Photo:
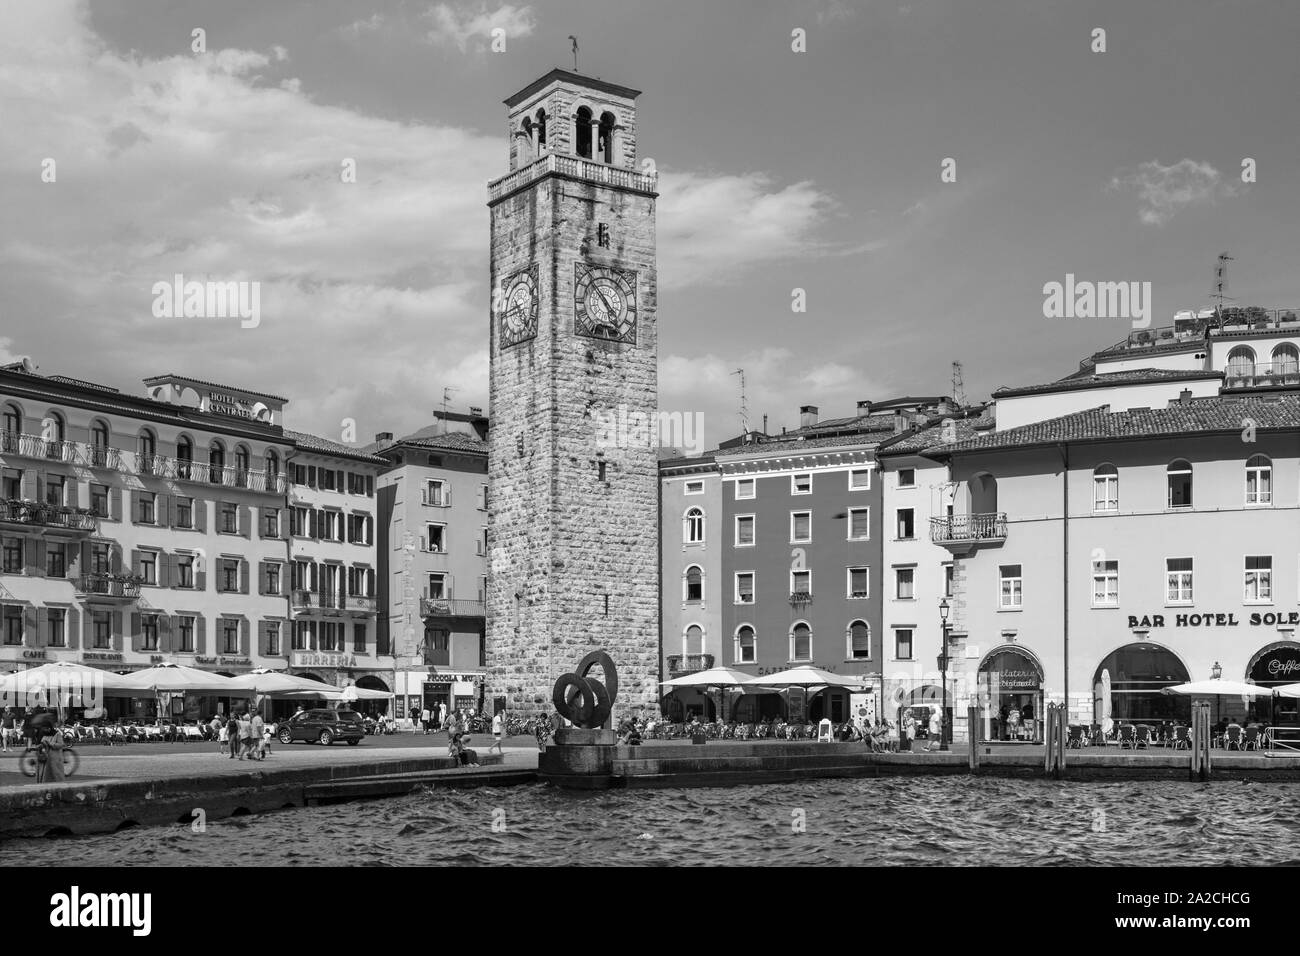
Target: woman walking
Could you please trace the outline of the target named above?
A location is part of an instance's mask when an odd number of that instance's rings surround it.
[[[66,778],[64,772],[64,757],[65,739],[58,723],[51,723],[39,739],[41,750],[38,759],[37,782],[63,782]]]
[[[487,752],[491,753],[492,749],[496,749],[499,753],[504,754],[503,747],[504,717],[503,712],[499,711],[494,715],[492,722],[492,733],[494,738],[494,742]]]

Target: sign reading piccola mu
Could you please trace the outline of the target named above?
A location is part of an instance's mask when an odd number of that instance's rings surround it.
[[[1210,627],[1239,626],[1242,622],[1238,620],[1235,613],[1180,613],[1173,616],[1173,627]],[[1246,622],[1252,626],[1300,625],[1300,610],[1289,612],[1253,612],[1248,615]],[[1146,628],[1160,628],[1166,626],[1166,615],[1154,614],[1140,617],[1132,615],[1128,616],[1128,625],[1129,629]]]

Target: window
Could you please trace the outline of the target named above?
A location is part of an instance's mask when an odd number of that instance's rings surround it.
[[[193,443],[189,438],[182,436],[178,441],[176,450],[177,464],[177,477],[184,479],[191,478],[193,471]]]
[[[848,540],[868,540],[870,536],[870,508],[849,508],[848,513]]]
[[[489,547],[488,531],[488,527],[483,527],[478,542],[478,555],[487,555]]]
[[[692,566],[687,569],[685,576],[685,595],[684,600],[688,602],[701,602],[703,598],[703,574],[700,566]]]
[[[943,565],[944,581],[944,596],[949,598],[953,597],[954,566],[951,562]]]
[[[705,539],[705,516],[703,510],[699,508],[690,508],[685,515],[684,522],[683,539],[685,543],[702,543]]]
[[[90,463],[95,466],[103,467],[107,466],[109,457],[110,432],[108,426],[102,422],[97,421],[92,424],[91,433]]]
[[[309,621],[298,620],[292,622],[291,641],[291,650],[305,650],[309,642]]]
[[[1109,607],[1118,606],[1118,584],[1119,578],[1118,561],[1093,561],[1093,606],[1102,607]]]
[[[239,590],[239,561],[232,559],[224,559],[220,562],[221,576],[221,590],[227,592],[234,592]]]
[[[1271,556],[1249,556],[1245,557],[1244,596],[1245,601],[1251,603],[1270,603],[1272,599],[1271,586]]]
[[[1246,466],[1246,506],[1271,504],[1271,460],[1264,455],[1256,455],[1248,460]]]
[[[23,642],[23,607],[16,605],[5,605],[3,609],[4,641],[4,646],[20,646]]]
[[[736,630],[735,649],[735,660],[739,663],[752,663],[756,660],[755,645],[755,636],[754,629],[748,625],[742,625]]]
[[[66,647],[67,642],[66,627],[66,613],[64,609],[51,608],[47,610],[48,634],[48,645],[52,647]]]
[[[1166,559],[1167,581],[1167,591],[1166,602],[1170,604],[1193,604],[1193,558],[1172,558]]]
[[[747,546],[753,546],[755,542],[755,515],[737,515],[735,521],[735,543],[736,547]]]
[[[45,502],[50,505],[58,506],[63,504],[64,500],[65,479],[61,476],[49,476],[46,480],[46,485]]]
[[[1093,512],[1112,512],[1118,510],[1118,475],[1116,467],[1110,464],[1104,464],[1094,469],[1094,495]]]
[[[791,476],[791,494],[795,495],[812,494],[812,476],[809,472],[801,474],[795,474]]]
[[[92,643],[94,649],[108,649],[111,644],[111,620],[107,612],[92,612]]]
[[[290,534],[292,536],[307,537],[310,530],[309,508],[295,506],[290,509],[290,517],[291,521]]]
[[[109,517],[109,489],[104,485],[90,484],[90,503],[92,513],[98,517]]]
[[[138,492],[137,495],[139,522],[143,524],[156,524],[156,499],[155,494],[147,492]]]
[[[145,551],[140,553],[139,562],[139,573],[144,585],[157,586],[157,564],[158,556],[156,552]]]
[[[3,540],[3,572],[7,574],[21,574],[24,566],[23,549],[23,539],[16,537],[8,537]]]
[[[12,404],[6,404],[3,409],[3,422],[2,426],[4,445],[0,446],[7,452],[17,447],[17,437],[22,431],[22,415],[18,407]]]
[[[861,469],[851,469],[849,472],[849,491],[869,490],[871,485],[871,469],[867,468]]]
[[[847,571],[847,597],[851,599],[865,599],[869,597],[869,569],[865,567],[849,567]]]
[[[51,542],[48,546],[46,558],[46,572],[48,577],[55,578],[66,578],[66,553],[62,545]]]
[[[176,560],[177,580],[176,586],[182,588],[194,588],[194,557],[191,555],[178,555]]]
[[[428,598],[432,600],[445,600],[448,596],[446,586],[446,573],[435,572],[428,575]]]
[[[1000,586],[999,609],[1018,609],[1022,607],[1023,596],[1022,591],[1022,565],[1000,566]]]
[[[699,495],[704,493],[704,483],[701,479],[697,481],[687,481],[685,484],[684,494],[689,495]]]
[[[735,482],[735,492],[734,496],[736,500],[751,499],[756,498],[756,488],[755,479],[751,478],[737,479]]]
[[[0,499],[17,500],[22,498],[22,470],[15,469],[10,473],[0,474]]]
[[[195,618],[191,616],[179,616],[178,624],[179,651],[190,653],[195,650]]]
[[[811,512],[806,511],[791,512],[790,519],[790,539],[792,543],[803,543],[811,541]]]
[[[735,573],[735,604],[753,604],[755,600],[755,574],[751,571]]]
[[[318,483],[319,490],[337,491],[341,490],[337,485],[336,476],[337,474],[335,468],[317,467]]]
[[[427,527],[427,535],[426,550],[430,552],[439,553],[444,553],[446,550],[446,526],[442,524],[429,524]]]
[[[489,510],[489,484],[484,484],[480,485],[480,493],[481,491],[479,510],[485,511]]]
[[[811,570],[791,570],[791,595],[811,595]]]
[[[446,493],[446,484],[443,480],[437,479],[430,479],[427,483],[425,498],[425,504],[437,507],[442,507],[449,504],[448,497]]]
[[[106,543],[93,542],[91,546],[91,574],[107,574],[110,569],[110,546]]]
[[[693,624],[687,627],[684,636],[684,646],[683,650],[685,655],[703,654],[704,638],[702,629],[698,624]]]
[[[915,469],[900,469],[898,472],[898,487],[903,488],[910,488],[915,486]]]
[[[265,588],[267,594],[276,595],[281,594],[281,565],[276,563],[271,563],[266,566],[266,583]]]
[[[871,659],[871,638],[869,625],[864,621],[859,619],[851,622],[847,630],[847,655],[849,659],[860,660]]]
[[[906,628],[900,628],[894,630],[895,642],[895,658],[899,660],[911,660],[913,655],[913,630]]]
[[[279,508],[263,509],[263,537],[270,538],[277,538],[281,535],[279,531],[280,524],[279,520],[280,516]]]
[[[1167,503],[1167,508],[1192,508],[1192,469],[1190,463],[1185,460],[1177,460],[1169,465],[1167,469],[1168,494]]]
[[[1228,356],[1227,375],[1230,385],[1242,381],[1249,382],[1253,380],[1256,357],[1254,350],[1247,346],[1239,346],[1232,349]]]
[[[354,645],[353,650],[358,653],[365,653],[367,649],[367,627],[365,623],[354,623],[353,627],[354,639]]]
[[[225,458],[223,445],[218,441],[214,441],[209,447],[209,482],[217,484],[222,483],[224,476]]]
[[[158,639],[158,619],[156,615],[144,615],[141,620],[141,635],[142,649],[148,651],[157,651],[159,646]]]
[[[1272,371],[1274,384],[1294,384],[1300,380],[1300,349],[1288,343],[1276,346],[1272,354],[1273,366]]]
[[[900,540],[908,540],[914,538],[914,509],[897,509],[897,538]]]
[[[811,629],[806,623],[800,622],[792,627],[790,634],[790,661],[806,661],[811,659]]]
[[[267,656],[275,657],[280,655],[281,624],[277,621],[271,621],[265,623],[266,645],[266,652]]]
[[[222,635],[222,653],[236,656],[239,652],[239,621],[232,619],[222,619],[221,625]]]
[[[317,625],[317,637],[318,649],[322,651],[336,651],[336,626],[334,622],[322,622]]]
[[[915,600],[914,582],[915,568],[895,568],[895,575],[896,586],[895,591],[895,598],[899,600]]]
[[[193,519],[193,498],[179,497],[174,498],[175,504],[175,527],[190,529],[194,528]]]

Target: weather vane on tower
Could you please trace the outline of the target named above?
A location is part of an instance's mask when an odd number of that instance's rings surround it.
[[[575,35],[569,35],[568,38],[571,42],[572,52],[574,59],[574,71],[578,72],[578,56],[579,48],[578,41]]]

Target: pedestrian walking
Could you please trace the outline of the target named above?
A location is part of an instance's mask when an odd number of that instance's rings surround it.
[[[250,722],[251,744],[252,752],[249,756],[259,760],[264,759],[264,740],[265,724],[260,712],[254,712]]]
[[[431,714],[429,707],[426,707],[422,709],[420,716],[424,734],[426,735],[430,734]]]
[[[9,751],[11,739],[15,744],[15,750],[17,745],[17,722],[15,712],[12,707],[6,707],[0,721],[0,738],[3,744],[3,751]]]
[[[438,708],[439,718],[439,726],[445,726],[448,716],[448,709],[445,701],[440,703]]]
[[[38,755],[37,782],[61,782],[65,780],[63,755],[66,742],[61,729],[57,723],[50,723],[43,731],[43,735],[38,740],[41,749]]]
[[[940,709],[935,708],[930,712],[929,723],[929,738],[927,745],[924,749],[927,752],[939,750],[941,748],[942,736],[942,717]]]
[[[901,747],[904,752],[911,752],[917,729],[916,721],[909,710],[906,711],[902,721],[902,732]]]
[[[503,741],[504,725],[505,721],[503,712],[499,711],[494,716],[492,722],[492,731],[494,739],[494,743],[488,750],[489,754],[494,749],[503,754],[503,749],[502,745]]]

